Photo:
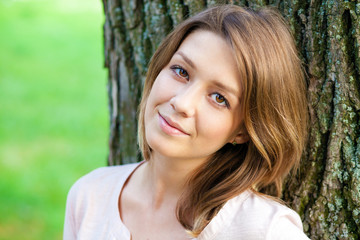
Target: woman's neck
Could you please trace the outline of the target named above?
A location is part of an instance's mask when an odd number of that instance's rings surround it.
[[[155,208],[159,208],[162,204],[171,202],[175,201],[176,203],[183,192],[186,186],[188,178],[191,174],[203,161],[197,160],[173,159],[167,158],[153,152],[150,160],[144,165],[143,172],[143,182],[145,189],[145,191],[149,191],[149,193],[152,197],[151,205]]]

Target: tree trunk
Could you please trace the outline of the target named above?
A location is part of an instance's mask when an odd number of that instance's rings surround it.
[[[310,116],[309,140],[300,169],[293,180],[286,180],[282,198],[300,214],[304,224],[304,230],[311,239],[360,239],[360,91],[360,2],[335,0],[291,1],[254,0],[252,1],[226,1],[230,3],[253,7],[270,5],[279,9],[288,20],[294,33],[301,56],[306,65],[308,74],[308,93]],[[173,27],[182,20],[206,7],[225,1],[207,0],[156,0],[152,1],[136,0],[103,0],[106,17],[104,28],[105,50],[105,65],[109,71],[108,87],[110,115],[109,165],[123,164],[140,160],[136,139],[137,122],[136,113],[149,59],[160,42]]]

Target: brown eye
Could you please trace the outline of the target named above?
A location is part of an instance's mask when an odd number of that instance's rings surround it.
[[[220,95],[216,95],[216,100],[218,103],[222,103],[226,100],[225,99],[224,97]]]
[[[179,66],[172,66],[171,68],[176,74],[177,75],[182,78],[184,78],[188,80],[189,79],[189,75],[186,70]]]
[[[221,106],[228,107],[229,109],[229,104],[226,98],[220,94],[218,93],[214,93],[210,95],[212,96],[211,97],[215,103]]]
[[[179,69],[179,75],[182,77],[186,78],[188,76],[187,72],[183,69]]]

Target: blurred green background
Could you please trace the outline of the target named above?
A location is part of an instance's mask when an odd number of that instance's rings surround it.
[[[62,233],[66,196],[71,185],[81,176],[95,168],[106,165],[108,128],[108,117],[106,87],[106,71],[103,67],[103,55],[102,26],[104,18],[101,0],[0,0],[0,239],[62,239]]]

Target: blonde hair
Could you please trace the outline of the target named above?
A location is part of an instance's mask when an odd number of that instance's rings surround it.
[[[198,29],[207,30],[215,33],[224,38],[232,49],[237,63],[243,90],[241,102],[244,119],[244,126],[250,138],[247,143],[235,147],[230,144],[226,144],[201,166],[195,170],[189,180],[187,188],[178,203],[177,214],[179,221],[193,236],[197,236],[228,200],[249,189],[260,192],[269,187],[275,188],[275,196],[279,196],[282,189],[282,181],[294,166],[298,166],[304,146],[307,133],[307,120],[308,116],[306,98],[306,89],[303,71],[290,30],[281,15],[274,10],[266,8],[255,11],[232,5],[221,5],[206,10],[186,20],[177,26],[166,38],[161,44],[151,59],[143,92],[143,96],[139,109],[139,144],[145,160],[150,159],[151,150],[145,139],[144,114],[147,100],[153,84],[160,71],[166,66],[185,38],[192,32]]]

